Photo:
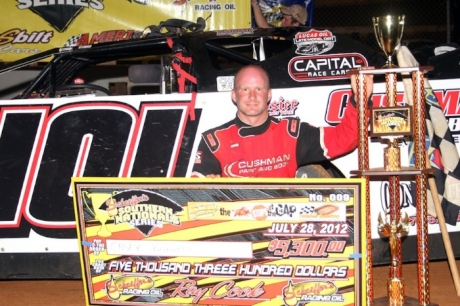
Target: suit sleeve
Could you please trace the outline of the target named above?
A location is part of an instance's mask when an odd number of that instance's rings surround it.
[[[352,100],[352,102],[347,105],[343,119],[337,126],[319,127],[312,126],[307,123],[302,123],[301,125],[299,139],[297,145],[297,160],[299,166],[323,161],[327,159],[333,159],[351,151],[356,148],[358,139],[357,130],[358,129],[357,112]]]
[[[338,157],[355,149],[358,144],[358,115],[355,107],[356,103],[353,96],[352,96],[346,108],[344,116],[341,121],[337,126],[321,127],[320,130],[320,142],[326,157],[330,159]]]
[[[222,175],[221,164],[212,152],[202,136],[197,152],[195,156],[195,160],[192,172],[191,177],[204,177],[207,175],[213,174],[218,175]]]

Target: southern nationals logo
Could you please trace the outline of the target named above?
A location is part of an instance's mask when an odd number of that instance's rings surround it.
[[[111,201],[107,201],[105,206],[100,207],[99,209],[105,209],[114,219],[114,224],[128,223],[140,231],[143,235],[147,237],[155,227],[162,227],[164,223],[176,225],[180,225],[180,218],[175,214],[183,211],[183,208],[178,204],[170,199],[152,191],[142,190],[129,190],[118,193],[111,197]]]

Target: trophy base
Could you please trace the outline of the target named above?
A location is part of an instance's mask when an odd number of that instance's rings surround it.
[[[405,299],[404,306],[418,306],[420,305],[418,299],[406,296]],[[384,305],[387,306],[389,305],[389,301],[388,297],[379,297],[381,298],[374,299],[374,301],[373,305],[376,306]],[[425,305],[423,306],[439,306],[439,305],[434,303],[430,303]]]

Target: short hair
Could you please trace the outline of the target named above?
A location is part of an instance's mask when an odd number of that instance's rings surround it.
[[[233,85],[234,89],[236,85],[236,81],[241,72],[242,72],[247,69],[253,68],[258,70],[262,72],[265,76],[267,80],[268,86],[270,89],[270,77],[267,71],[263,68],[255,64],[250,64],[248,65],[242,66],[236,73],[234,77],[234,87]]]

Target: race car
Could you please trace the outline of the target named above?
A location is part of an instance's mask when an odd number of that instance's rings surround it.
[[[12,252],[27,253],[29,257],[41,252],[41,245],[29,242],[27,250],[18,250],[17,239],[32,239],[30,234],[61,240],[75,239],[75,217],[71,199],[70,177],[190,177],[201,133],[234,117],[236,110],[230,98],[234,73],[246,64],[258,64],[270,74],[273,96],[270,106],[270,115],[277,117],[295,116],[316,126],[335,125],[340,122],[351,91],[348,71],[366,66],[382,67],[387,60],[382,53],[343,34],[333,33],[329,30],[303,27],[262,29],[239,29],[204,32],[200,30],[169,31],[165,34],[154,31],[130,40],[53,49],[4,66],[0,70],[0,79],[22,78],[33,73],[33,79],[19,92],[14,88],[0,91],[8,100],[0,101],[1,126],[0,149],[0,195],[2,199],[0,223],[0,239]],[[335,160],[317,165],[304,165],[298,171],[298,177],[349,177],[352,170],[358,168],[356,151]],[[445,98],[459,98],[458,78],[443,79],[445,71],[435,68],[429,75],[433,88]],[[371,188],[375,193],[373,219],[377,220],[378,211],[388,209],[388,184],[376,180]],[[70,260],[66,253],[70,252],[72,260],[78,260],[78,249],[59,242],[54,249],[57,261]],[[401,182],[402,207],[414,215],[410,183]],[[383,103],[385,94],[384,77],[376,76],[373,103]],[[383,163],[381,143],[375,142],[370,149],[372,167]],[[33,266],[33,259],[23,269],[33,270],[36,277],[61,273],[46,267]],[[385,243],[381,252],[376,252],[375,263],[389,262]],[[448,109],[448,120],[458,120],[457,108]],[[398,102],[403,102],[403,87],[398,87]],[[80,272],[76,263],[75,270],[67,273],[77,278]],[[414,260],[414,254],[405,251],[408,260]],[[443,256],[442,243],[439,238],[440,248],[438,257]],[[442,100],[445,107],[455,103]],[[380,240],[376,228],[373,239]]]

